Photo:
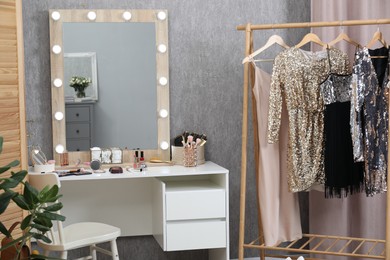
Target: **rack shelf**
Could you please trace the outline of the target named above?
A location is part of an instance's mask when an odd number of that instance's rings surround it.
[[[360,257],[372,259],[385,259],[385,240],[370,239],[362,238],[349,237],[333,236],[313,234],[304,234],[302,239],[292,241],[288,243],[281,243],[275,246],[265,246],[264,243],[260,243],[262,237],[259,237],[248,244],[244,244],[244,248],[271,250],[283,251],[293,253],[311,254],[332,255],[339,256]]]

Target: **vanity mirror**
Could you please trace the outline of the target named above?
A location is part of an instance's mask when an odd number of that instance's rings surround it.
[[[90,148],[96,146],[104,148],[115,147],[132,149],[137,148],[144,150],[146,158],[157,157],[166,160],[170,160],[169,141],[169,110],[168,26],[166,10],[50,10],[50,32],[52,95],[52,117],[54,158],[59,162],[59,153],[64,150],[68,150],[70,160],[75,159],[90,160]],[[92,63],[91,82],[89,93],[91,97],[73,99],[69,90],[69,77],[80,76],[74,65],[70,70],[66,57],[85,56],[88,53]],[[130,161],[124,153],[124,162]],[[97,69],[93,73],[94,63]],[[80,74],[84,73],[80,68]]]

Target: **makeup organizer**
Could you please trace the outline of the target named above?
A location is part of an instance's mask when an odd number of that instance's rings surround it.
[[[238,259],[244,260],[244,249],[259,249],[261,260],[265,260],[265,250],[289,253],[325,255],[356,257],[371,259],[383,259],[390,260],[390,220],[387,220],[386,227],[386,240],[361,238],[323,235],[319,234],[303,234],[303,243],[299,243],[298,240],[280,244],[275,246],[265,246],[262,234],[262,229],[260,215],[261,208],[258,209],[259,237],[249,243],[245,243],[245,226],[246,188],[247,160],[248,108],[248,92],[252,90],[252,86],[254,78],[254,71],[247,61],[244,66],[243,99],[242,140],[241,175],[240,202],[239,241],[239,248]],[[253,51],[253,31],[260,30],[299,28],[328,27],[372,25],[390,24],[390,19],[380,19],[376,20],[359,20],[320,22],[293,23],[271,24],[264,24],[254,25],[249,23],[245,25],[238,25],[236,30],[245,31],[245,57],[248,57]],[[255,165],[256,173],[259,169],[259,161],[258,120],[256,106],[256,100],[252,94],[252,122],[253,126]],[[386,216],[390,216],[390,192],[387,192]],[[373,254],[373,249],[378,246],[384,248],[382,252],[378,254]],[[333,246],[339,242],[345,245],[339,250]],[[324,250],[320,249],[322,244],[330,244]],[[358,250],[365,247],[370,248],[366,251]],[[388,164],[388,172],[390,172],[390,164]],[[388,181],[388,191],[390,186]]]

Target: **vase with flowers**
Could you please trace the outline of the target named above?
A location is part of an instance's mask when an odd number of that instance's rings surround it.
[[[89,85],[92,81],[90,78],[79,76],[73,76],[70,81],[69,84],[70,87],[74,88],[77,98],[83,98],[87,95],[85,95],[85,90]]]

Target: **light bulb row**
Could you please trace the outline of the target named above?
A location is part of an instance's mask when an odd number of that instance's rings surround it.
[[[167,16],[166,12],[162,11],[159,11],[156,15],[158,20],[162,21],[166,20]],[[87,14],[87,19],[91,21],[95,21],[97,17],[97,16],[96,12],[92,11],[89,11]],[[53,11],[51,15],[51,18],[55,21],[56,21],[60,20],[61,16],[60,12],[56,11]],[[129,21],[131,20],[132,16],[131,12],[127,11],[125,11],[124,13],[123,11],[122,17],[124,20]]]
[[[163,53],[161,54],[166,53],[167,49],[167,46],[164,44],[159,44],[157,47],[158,52]],[[60,45],[54,45],[52,48],[52,52],[55,54],[60,54],[62,51],[62,49]]]

